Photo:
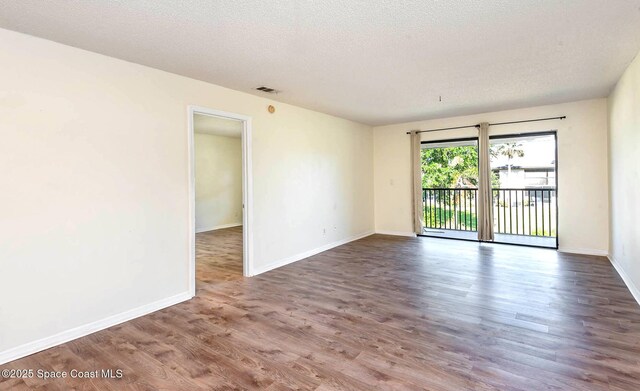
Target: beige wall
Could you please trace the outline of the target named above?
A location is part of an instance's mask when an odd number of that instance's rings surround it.
[[[609,169],[610,191],[610,258],[636,298],[640,303],[640,230],[639,226],[640,216],[640,62],[640,54],[628,68],[609,97]]]
[[[242,225],[242,143],[240,137],[227,137],[208,134],[195,133],[195,183],[196,193],[195,216],[196,232],[201,232],[233,226]]]
[[[56,342],[78,334],[71,329],[91,324],[94,331],[103,319],[121,319],[188,293],[189,259],[189,202],[187,130],[187,105],[196,105],[253,117],[254,264],[262,269],[315,249],[373,231],[372,130],[364,125],[59,44],[0,29],[0,165],[2,169],[0,199],[0,359],[9,357],[29,342],[42,347],[41,337]],[[267,113],[269,103],[277,106],[276,114]]]
[[[375,213],[376,231],[397,234],[408,234],[412,233],[411,220],[411,188],[409,136],[405,134],[407,130],[450,127],[485,122],[498,122],[566,115],[568,119],[562,120],[490,127],[490,135],[558,130],[558,166],[559,244],[562,251],[606,255],[608,248],[607,134],[607,106],[605,98],[564,104],[523,109],[377,127],[374,128]],[[423,134],[423,140],[432,140],[476,136],[474,128]]]

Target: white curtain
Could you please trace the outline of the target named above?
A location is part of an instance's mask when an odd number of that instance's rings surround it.
[[[423,234],[424,218],[424,213],[422,199],[422,190],[421,145],[421,139],[418,131],[411,131],[411,155],[412,177],[412,190],[413,218],[413,226],[415,234]]]
[[[479,143],[478,147],[479,169],[478,198],[477,225],[478,237],[479,241],[494,241],[493,218],[493,204],[491,184],[491,176],[489,152],[490,145],[488,131],[489,124],[485,122],[480,124],[479,129]]]

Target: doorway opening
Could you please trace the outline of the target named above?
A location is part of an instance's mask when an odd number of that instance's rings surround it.
[[[430,142],[422,142],[421,147],[422,183],[424,214],[424,224],[423,235],[428,236],[456,239],[477,240],[478,180],[478,138],[465,138],[463,139],[445,140]]]
[[[194,106],[188,108],[190,195],[190,290],[193,296],[200,285],[216,283],[237,279],[252,275],[251,249],[252,239],[251,221],[252,185],[250,158],[251,154],[251,119],[247,116]]]
[[[552,248],[558,248],[557,171],[557,157],[556,132],[550,132],[497,136],[490,137],[490,160],[492,197],[495,243],[500,243]],[[477,241],[478,181],[478,138],[468,138],[427,142],[423,142],[421,155],[424,221],[423,236]]]
[[[538,133],[497,136],[490,137],[490,166],[492,173],[492,187],[495,242],[554,248],[558,248],[558,237],[557,233],[558,219],[557,196],[557,149],[555,131]]]

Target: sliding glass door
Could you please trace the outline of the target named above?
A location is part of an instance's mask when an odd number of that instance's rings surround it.
[[[491,201],[493,213],[494,242],[557,248],[557,233],[556,136],[554,132],[532,134],[497,136],[490,137]],[[478,240],[478,138],[468,138],[430,142],[422,142],[421,157],[423,222],[423,235],[444,238]]]
[[[469,138],[431,142],[423,142],[421,157],[424,218],[424,235],[451,238],[476,240],[477,236],[478,148],[478,142],[476,138]]]
[[[492,136],[490,142],[490,155],[491,165],[495,242],[532,245],[557,248],[557,215],[556,136],[554,132],[520,135]]]

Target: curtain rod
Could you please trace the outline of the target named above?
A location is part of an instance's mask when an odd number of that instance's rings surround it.
[[[557,117],[553,117],[533,119],[526,120],[505,122],[497,123],[490,123],[489,126],[493,126],[502,125],[522,123],[544,121],[551,120],[555,120],[559,119],[562,120],[566,118],[566,116],[561,116]],[[479,123],[474,125],[469,125],[454,127],[433,129],[417,131],[416,133],[420,133],[440,131],[449,130],[468,128],[476,127],[475,128],[480,127]],[[408,132],[405,134],[410,134],[413,132]]]

